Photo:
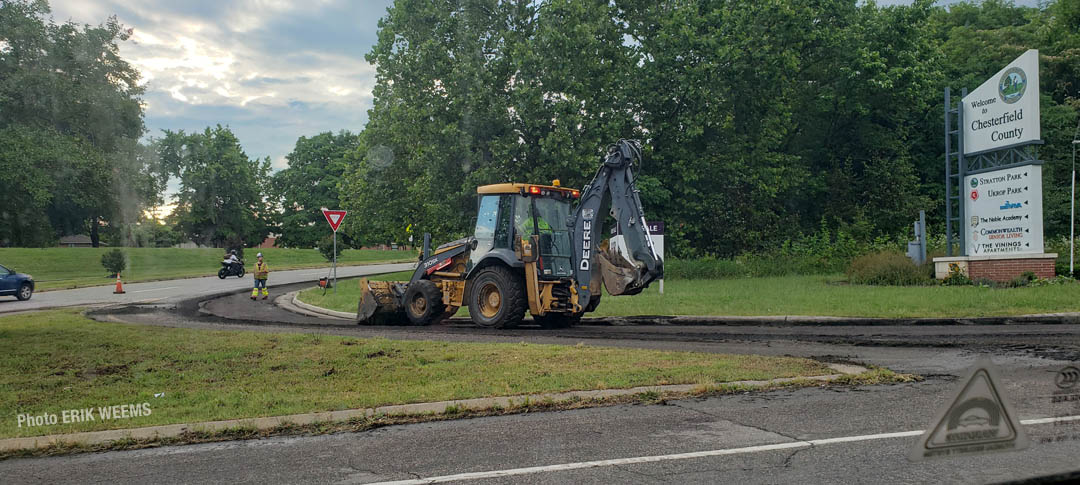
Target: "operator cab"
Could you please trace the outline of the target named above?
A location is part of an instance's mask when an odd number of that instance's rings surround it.
[[[514,251],[517,243],[537,234],[539,242],[539,258],[537,262],[537,276],[544,280],[570,278],[573,274],[572,253],[573,247],[567,222],[572,214],[572,202],[581,196],[579,191],[558,186],[558,181],[554,181],[553,185],[543,185],[508,183],[483,186],[478,188],[478,215],[474,235],[477,240],[477,248],[472,252],[470,269],[491,251],[503,250]]]

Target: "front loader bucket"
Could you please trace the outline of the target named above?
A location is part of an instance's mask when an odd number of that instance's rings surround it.
[[[378,325],[400,323],[405,317],[402,304],[401,305],[404,284],[385,281],[370,281],[364,278],[360,282],[361,296],[358,304],[357,319],[359,324]]]
[[[614,296],[623,295],[632,295],[640,293],[647,285],[647,281],[644,280],[645,272],[634,265],[617,253],[611,253],[604,249],[600,249],[598,255],[601,276],[604,286],[609,294]]]

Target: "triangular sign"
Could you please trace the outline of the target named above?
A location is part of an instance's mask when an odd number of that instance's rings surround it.
[[[974,366],[953,395],[940,410],[932,423],[932,427],[921,436],[909,455],[909,460],[918,461],[928,458],[951,457],[1000,451],[1010,451],[1028,448],[1030,442],[1010,404],[1003,397],[997,370],[988,357],[978,357]]]
[[[322,212],[327,221],[335,233],[338,229],[343,219],[347,213],[347,211],[339,210],[333,210],[323,209]]]

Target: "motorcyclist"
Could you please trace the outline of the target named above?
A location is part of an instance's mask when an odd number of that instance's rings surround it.
[[[235,249],[230,251],[226,254],[222,263],[226,265],[230,272],[234,273],[237,271],[237,267],[241,262],[237,256],[237,252]]]

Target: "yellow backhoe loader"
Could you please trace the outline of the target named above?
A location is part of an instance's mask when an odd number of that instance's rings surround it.
[[[663,275],[663,263],[652,246],[634,179],[633,162],[640,159],[640,146],[636,141],[622,140],[610,147],[592,182],[580,191],[562,187],[555,181],[550,185],[506,183],[478,187],[478,219],[472,236],[439,246],[430,254],[423,254],[409,282],[360,281],[362,295],[358,305],[359,324],[391,325],[396,324],[428,325],[452,316],[461,307],[467,305],[472,321],[479,326],[506,328],[520,324],[527,310],[536,322],[547,328],[567,327],[577,322],[584,313],[594,310],[601,299],[601,281],[610,295],[637,294]],[[608,242],[602,240],[604,220],[609,211],[621,226],[629,257],[608,251]]]

